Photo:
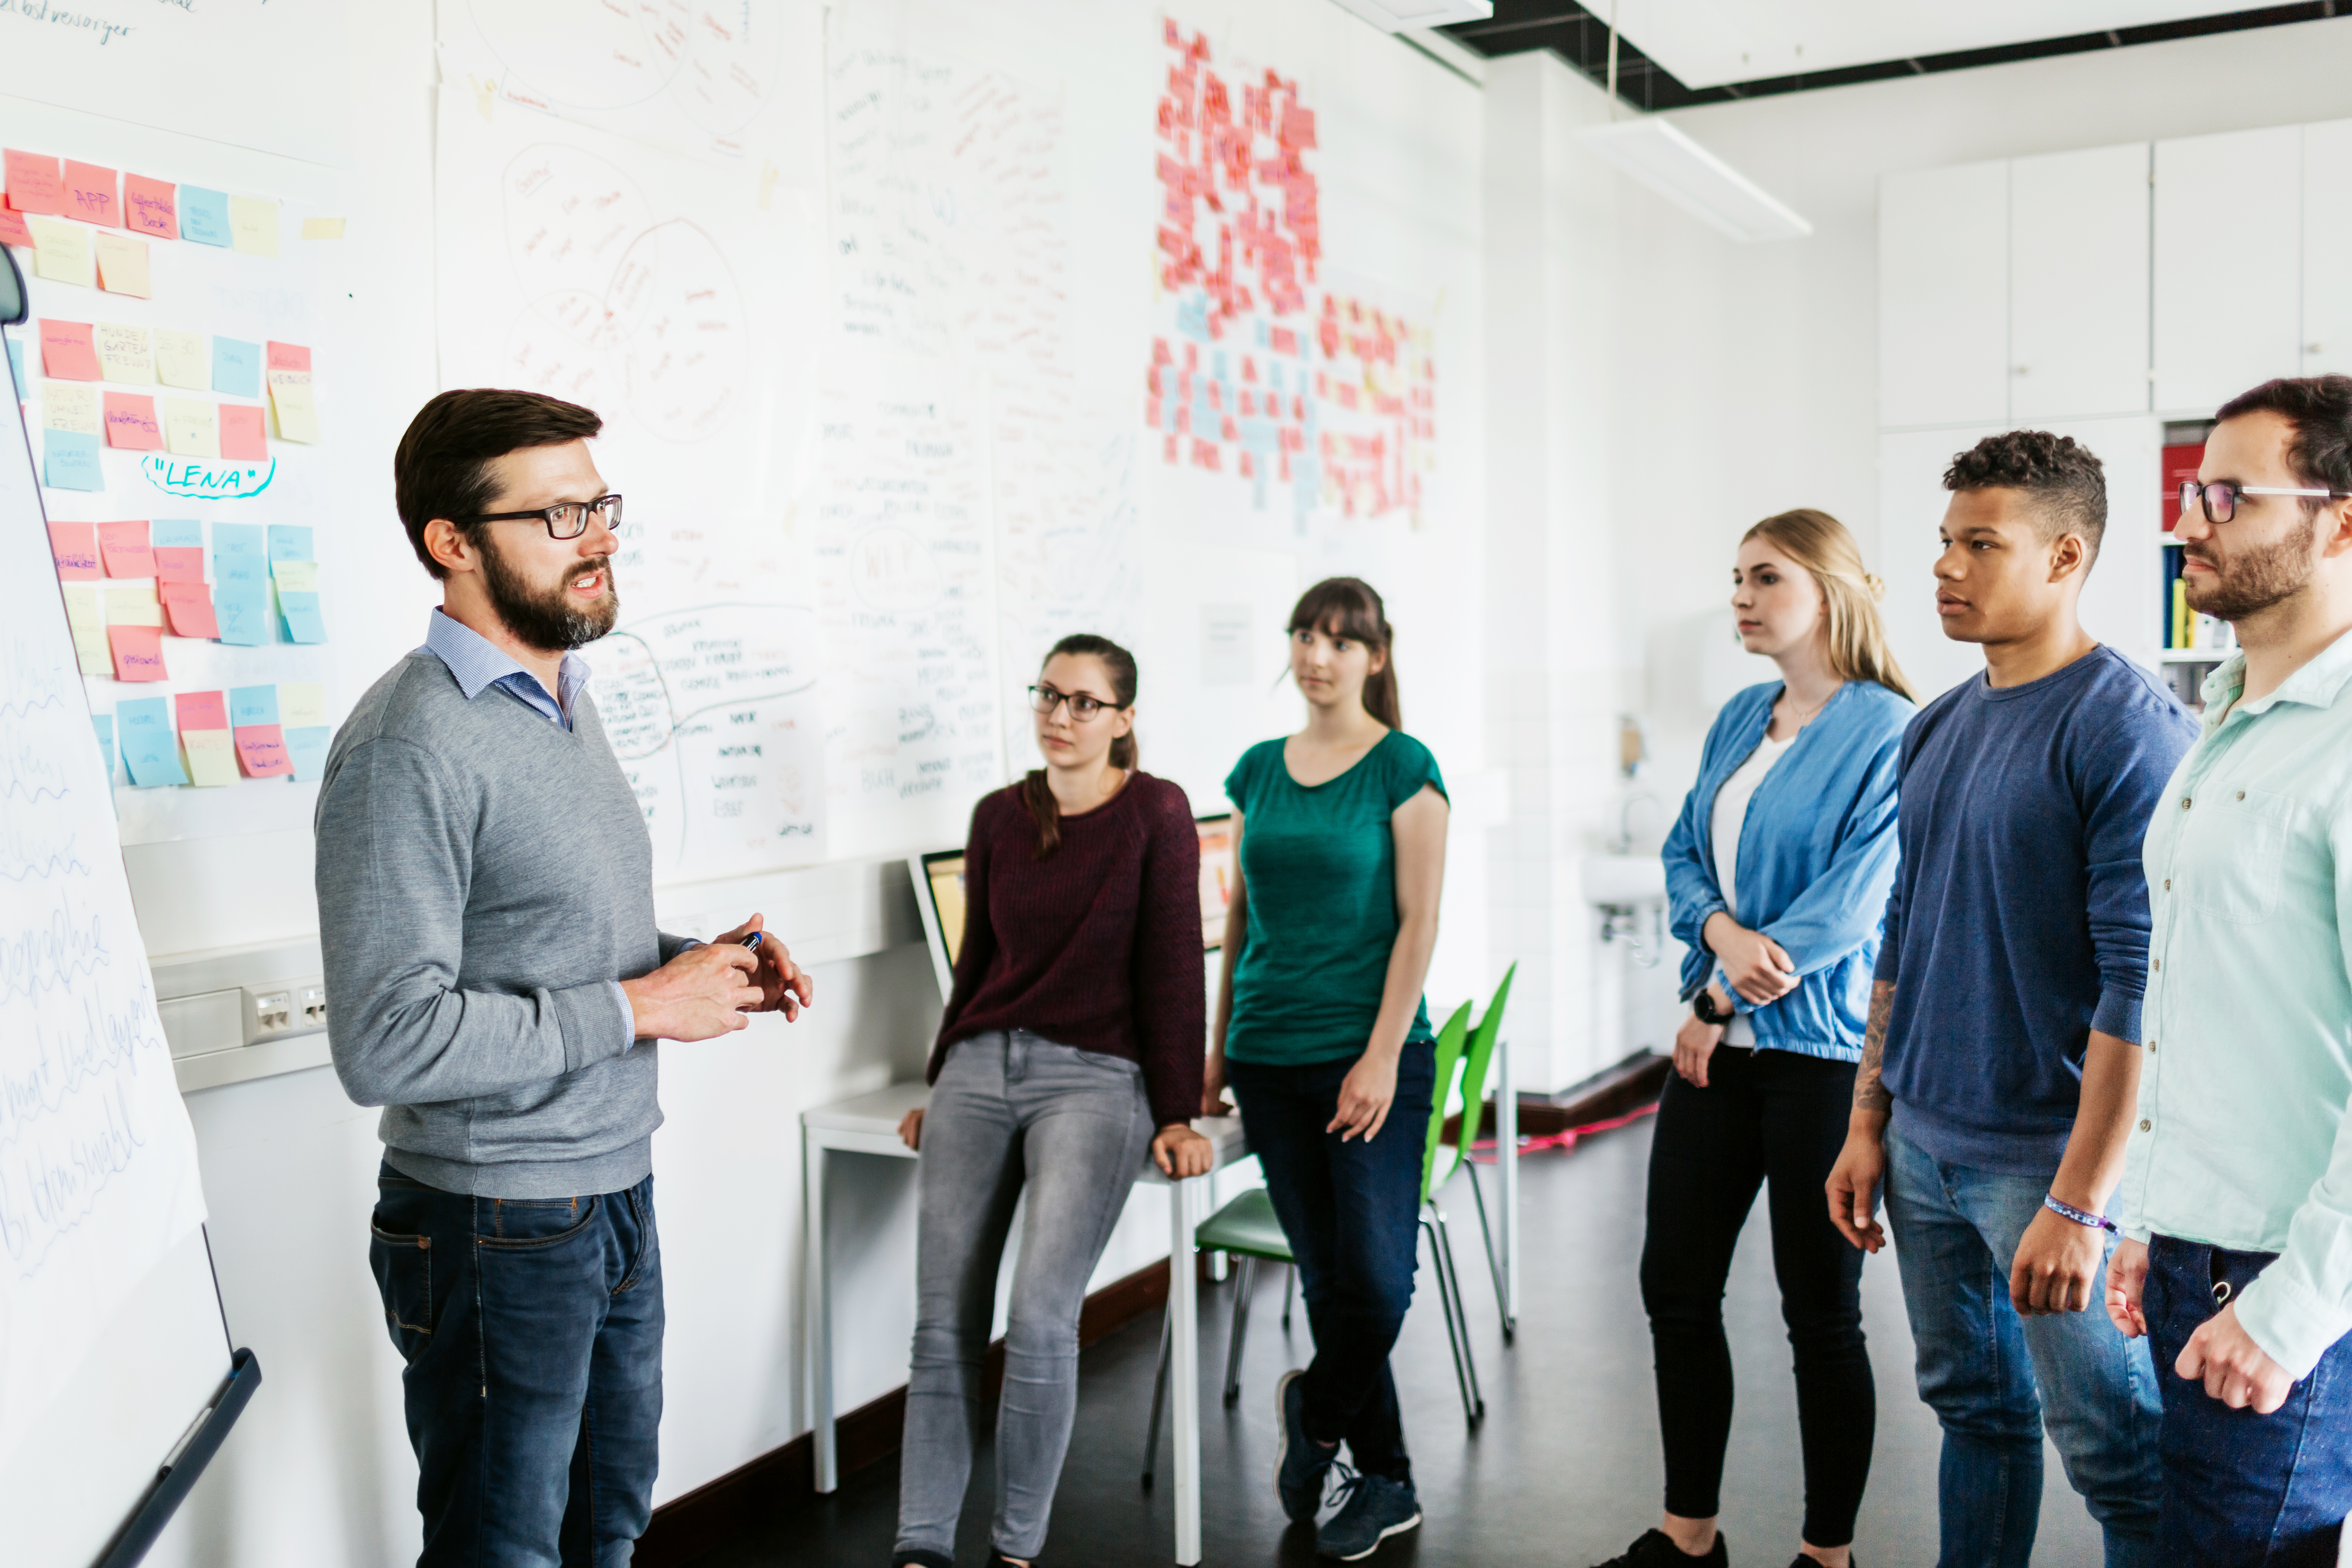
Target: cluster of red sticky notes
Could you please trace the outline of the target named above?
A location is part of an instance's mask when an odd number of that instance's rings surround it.
[[[54,560],[60,581],[96,581],[101,574],[95,525],[86,522],[53,522],[47,524]]]
[[[116,679],[123,681],[159,681],[167,679],[162,649],[162,626],[114,624],[106,628]]]
[[[156,564],[150,545],[150,528],[147,521],[103,522],[95,526],[107,576],[121,578],[147,578],[156,576]]]
[[[264,412],[260,406],[223,404],[218,406],[217,432],[220,456],[225,460],[266,460],[268,457]]]
[[[124,175],[125,226],[164,239],[178,239],[179,234],[176,214],[176,187],[171,183],[132,174]]]
[[[103,394],[105,432],[108,445],[117,449],[138,450],[163,450],[163,431],[152,395],[110,393]]]
[[[43,319],[39,323],[44,372],[50,378],[94,382],[103,379],[93,342],[91,324]]]
[[[8,149],[4,152],[7,206],[17,213],[47,216],[66,216],[65,193],[58,158]]]
[[[173,636],[218,640],[220,632],[208,585],[201,579],[201,567],[194,580],[163,578],[158,584],[158,592]],[[189,550],[185,553],[201,556],[201,550]],[[159,557],[170,551],[158,551]]]
[[[102,226],[121,226],[121,209],[117,193],[118,178],[116,170],[68,159],[64,161],[64,215]]]
[[[4,206],[0,206],[0,244],[12,245],[31,248],[34,243],[29,228],[25,223],[23,216]]]

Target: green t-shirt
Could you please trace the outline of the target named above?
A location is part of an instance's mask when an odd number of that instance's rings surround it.
[[[1353,1057],[1364,1051],[1377,1016],[1400,924],[1395,898],[1396,860],[1391,814],[1427,784],[1445,791],[1435,759],[1421,742],[1393,731],[1339,777],[1311,787],[1297,784],[1286,768],[1281,738],[1263,742],[1246,752],[1224,784],[1225,794],[1244,816],[1240,858],[1247,904],[1244,944],[1235,969],[1225,1054],[1234,1060],[1296,1066]],[[1418,1007],[1408,1041],[1432,1038],[1425,1004]]]

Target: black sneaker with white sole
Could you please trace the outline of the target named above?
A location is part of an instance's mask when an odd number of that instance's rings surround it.
[[[1336,1490],[1342,1502],[1339,1510],[1318,1533],[1316,1548],[1318,1556],[1353,1562],[1371,1555],[1386,1538],[1417,1527],[1423,1521],[1412,1482],[1347,1470]]]
[[[1723,1533],[1718,1530],[1714,1544],[1706,1553],[1694,1554],[1684,1552],[1665,1532],[1654,1529],[1644,1533],[1620,1556],[1601,1564],[1597,1568],[1727,1568],[1727,1552]]]
[[[1278,1496],[1286,1517],[1296,1523],[1313,1523],[1322,1505],[1327,1475],[1337,1456],[1337,1445],[1327,1448],[1313,1442],[1307,1435],[1303,1423],[1304,1372],[1295,1368],[1284,1373],[1276,1385],[1277,1425],[1276,1481]]]

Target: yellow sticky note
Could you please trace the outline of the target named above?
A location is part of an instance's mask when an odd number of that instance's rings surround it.
[[[105,381],[129,384],[153,384],[155,380],[151,337],[147,329],[116,323],[100,322],[93,327],[93,342]]]
[[[279,223],[278,204],[256,198],[231,195],[229,199],[230,221],[234,249],[247,254],[276,258],[279,253]]]
[[[78,225],[47,217],[26,215],[25,221],[34,238],[36,274],[43,279],[87,287],[96,287],[95,258],[89,240],[90,231]]]
[[[111,658],[105,633],[105,622],[99,597],[100,589],[94,585],[64,584],[64,601],[80,673],[103,677],[112,674]]]
[[[143,299],[152,298],[148,245],[143,241],[106,229],[94,230],[95,258],[100,287],[109,291]]]
[[[211,367],[209,340],[205,334],[158,328],[154,333],[154,361],[157,377],[163,385],[200,391],[211,391]]]
[[[301,237],[306,240],[341,239],[344,237],[346,219],[340,217],[306,217],[303,221]]]
[[[150,584],[132,587],[108,587],[105,594],[105,624],[110,626],[163,626],[164,623],[163,607],[155,586]]]
[[[320,683],[285,683],[278,686],[278,701],[281,728],[291,729],[326,726],[329,722],[323,685]]]
[[[277,586],[280,592],[318,592],[318,568],[316,561],[280,561],[273,563],[272,572]]]
[[[98,435],[101,433],[99,390],[92,384],[47,380],[40,383],[44,428]]]
[[[165,398],[163,403],[167,450],[173,456],[207,458],[218,458],[217,423],[215,406],[213,403]]]
[[[319,441],[319,430],[310,372],[273,371],[268,373],[270,396],[280,439],[312,445]]]
[[[225,730],[183,731],[180,735],[185,751],[192,784],[202,788],[235,784],[237,775],[232,731]]]

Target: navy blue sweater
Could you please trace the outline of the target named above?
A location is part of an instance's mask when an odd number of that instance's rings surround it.
[[[1937,698],[1907,724],[1899,763],[1901,863],[1891,895],[1875,979],[1896,984],[1883,1074],[1903,1133],[1933,1157],[1992,1172],[2041,1175],[2055,1169],[2076,1116],[2083,1058],[2093,1029],[2137,1043],[2151,923],[2141,857],[2143,837],[2166,784],[2198,731],[2195,721],[2147,672],[2104,646],[2056,673],[2021,686],[1995,689],[1979,675]]]

